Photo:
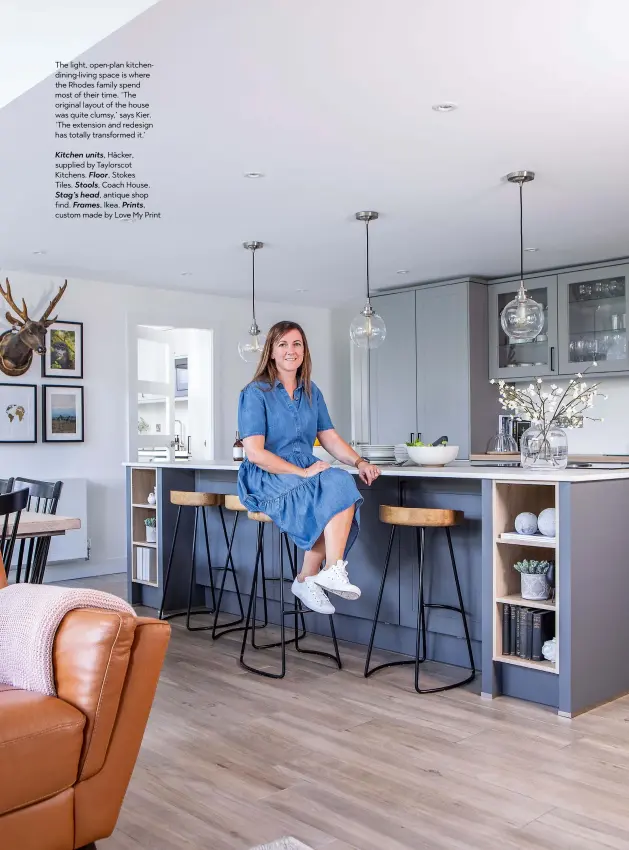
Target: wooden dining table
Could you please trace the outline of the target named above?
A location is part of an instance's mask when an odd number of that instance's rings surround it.
[[[79,518],[40,513],[33,511],[21,511],[17,531],[16,539],[19,540],[47,538],[64,535],[67,531],[81,528],[81,522]],[[6,576],[1,554],[0,555],[0,588],[6,586]],[[8,534],[12,533],[15,522],[15,513],[8,518]],[[47,546],[41,564],[41,574],[43,579],[43,571],[47,554]]]
[[[67,531],[81,528],[81,522],[79,518],[40,513],[32,511],[22,511],[17,529],[17,539],[27,538],[57,536],[64,535]],[[11,533],[15,520],[15,514],[9,517],[8,528]]]

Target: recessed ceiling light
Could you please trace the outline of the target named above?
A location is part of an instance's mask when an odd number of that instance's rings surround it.
[[[46,254],[46,251],[44,250],[36,250],[32,252],[35,255],[42,255]]]
[[[524,251],[529,252],[538,252],[539,250],[539,248],[535,247],[527,247],[529,248],[524,248]]]
[[[244,177],[251,179],[256,179],[264,177],[264,173],[253,171],[249,171],[251,172],[246,172],[244,173]]]
[[[192,272],[187,271],[185,272],[180,273],[180,276],[191,276],[192,274]]]
[[[407,269],[400,269],[395,272],[399,275],[405,275],[409,273],[409,270]]]
[[[299,288],[295,291],[299,293],[307,292],[310,290],[306,288]]]
[[[432,105],[432,110],[438,112],[442,113],[451,112],[458,108],[457,104],[450,102],[444,102]]]

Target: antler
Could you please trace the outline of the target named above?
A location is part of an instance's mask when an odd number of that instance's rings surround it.
[[[14,325],[21,324],[23,325],[28,319],[27,307],[24,299],[22,299],[22,310],[15,303],[12,296],[10,283],[7,277],[6,279],[6,292],[0,284],[0,292],[9,305],[17,314],[20,318],[16,319],[8,312],[6,313],[6,317],[9,322]]]
[[[60,300],[64,293],[67,286],[67,278],[63,285],[59,289],[59,291],[53,300],[50,302],[48,307],[42,316],[39,322],[48,322],[51,324],[55,322],[57,318],[55,315],[54,319],[49,319],[50,314]]]

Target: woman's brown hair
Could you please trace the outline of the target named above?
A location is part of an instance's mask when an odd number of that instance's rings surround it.
[[[275,361],[271,359],[274,345],[291,330],[296,330],[300,333],[303,343],[303,361],[297,372],[297,380],[302,383],[305,392],[310,400],[312,398],[311,381],[311,375],[312,367],[310,351],[305,333],[302,327],[294,321],[282,321],[277,323],[269,330],[264,348],[252,382],[258,381],[268,383],[272,389],[278,376]]]

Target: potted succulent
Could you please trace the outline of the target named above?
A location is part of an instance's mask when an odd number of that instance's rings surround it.
[[[144,520],[146,535],[146,542],[156,542],[156,517],[149,517]]]
[[[551,561],[541,561],[525,559],[514,564],[514,569],[521,574],[521,594],[523,599],[532,600],[545,600],[549,598],[551,587],[549,580],[549,573],[553,565]]]

